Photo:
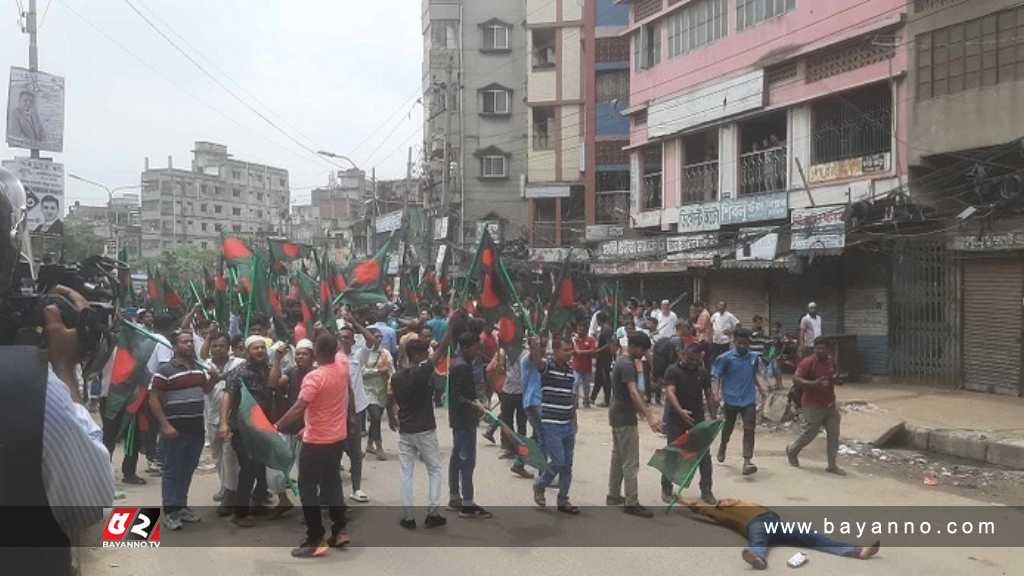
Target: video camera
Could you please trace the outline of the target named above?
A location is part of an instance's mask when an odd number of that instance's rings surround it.
[[[128,272],[127,265],[103,256],[94,256],[75,264],[43,264],[37,268],[32,256],[25,224],[27,209],[24,190],[17,178],[0,168],[0,278],[0,346],[27,345],[45,348],[47,344],[43,310],[50,305],[58,306],[64,325],[77,330],[82,367],[87,374],[99,369],[111,349],[110,336],[121,288],[120,277]],[[65,298],[52,292],[60,284],[81,294],[90,303],[86,309],[79,311]]]

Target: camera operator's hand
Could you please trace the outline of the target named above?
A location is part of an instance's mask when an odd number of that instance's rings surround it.
[[[56,375],[68,386],[73,399],[77,402],[81,401],[75,368],[80,360],[80,354],[77,330],[67,328],[64,324],[60,311],[57,306],[51,304],[44,309],[43,314],[50,362]],[[73,306],[76,311],[81,312],[88,307],[88,303],[82,295],[75,291],[59,284],[54,290],[56,294],[66,299]]]

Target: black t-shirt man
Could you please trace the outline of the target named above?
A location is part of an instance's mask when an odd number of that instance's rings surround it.
[[[416,366],[401,370],[391,379],[391,384],[395,402],[398,408],[399,433],[404,434],[415,434],[435,430],[436,426],[434,411],[432,377],[434,368],[430,362],[424,362]]]
[[[669,367],[664,376],[665,387],[674,386],[676,397],[681,407],[691,413],[691,417],[695,423],[703,421],[705,414],[705,407],[704,403],[705,395],[711,392],[711,380],[707,371],[700,365],[692,366],[682,362],[676,362]],[[666,407],[664,420],[666,429],[665,433],[669,436],[677,436],[690,427],[683,420],[681,416],[669,407]]]
[[[603,350],[596,355],[596,360],[597,366],[601,367],[610,368],[613,361],[613,353],[610,344],[613,344],[614,332],[608,325],[602,325],[598,337],[598,348]]]
[[[628,382],[638,382],[638,376],[633,358],[624,355],[617,359],[612,370],[612,400],[609,410],[609,422],[612,427],[636,426],[638,422],[636,410],[629,393]]]

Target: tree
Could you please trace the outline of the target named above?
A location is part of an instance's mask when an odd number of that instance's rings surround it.
[[[92,224],[69,218],[64,220],[63,242],[64,260],[68,263],[80,261],[90,256],[103,254],[105,241],[95,233]]]
[[[170,279],[176,284],[184,285],[189,280],[195,281],[198,287],[202,285],[204,269],[209,270],[216,270],[218,254],[215,250],[204,250],[191,245],[181,244],[170,250],[162,252],[159,256],[142,259],[136,269],[141,270],[149,269],[154,270],[159,269],[164,277]]]

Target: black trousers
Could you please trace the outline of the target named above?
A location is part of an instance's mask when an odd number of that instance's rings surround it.
[[[712,486],[712,462],[709,450],[700,461],[699,465],[700,479],[699,486],[702,494],[711,490]],[[670,445],[677,439],[686,432],[689,428],[675,429],[671,427],[665,427],[667,445]],[[674,491],[672,482],[666,477],[662,475],[661,480],[662,491]],[[692,415],[695,425],[704,421],[704,415],[700,412],[693,412]],[[666,410],[671,409],[666,406]]]
[[[235,451],[239,466],[239,476],[233,505],[235,516],[248,516],[259,479],[263,479],[264,487],[266,480],[266,466],[250,458],[239,435],[236,431],[232,436],[231,443]]]
[[[594,378],[594,384],[590,399],[591,403],[595,403],[599,393],[603,390],[603,404],[610,404],[610,374],[611,366],[600,362],[596,364]]]
[[[525,436],[527,431],[527,416],[523,406],[523,394],[518,394],[500,393],[500,410],[499,419],[507,425],[515,430],[520,435]],[[513,442],[504,435],[502,435],[502,446],[507,450],[514,450]]]
[[[118,439],[118,434],[123,424],[124,418],[128,416],[123,409],[112,421],[103,417],[102,421],[103,443],[111,455],[112,460]],[[142,437],[140,431],[136,430],[135,446],[130,453],[126,448],[121,467],[123,477],[128,478],[137,476],[137,468],[138,456],[140,449]],[[101,403],[101,414],[106,400],[105,398]]]
[[[741,417],[743,425],[743,459],[750,460],[753,456],[755,441],[756,419],[756,405],[752,404],[740,407],[725,404],[723,409],[724,415],[724,424],[721,433],[721,450],[724,450],[730,439],[737,419],[737,414]]]
[[[303,513],[307,529],[307,541],[318,542],[325,534],[321,512],[321,505],[326,503],[332,523],[332,534],[336,534],[346,527],[345,509],[341,476],[339,468],[342,456],[345,450],[344,441],[329,444],[303,444],[300,452],[298,484]]]

